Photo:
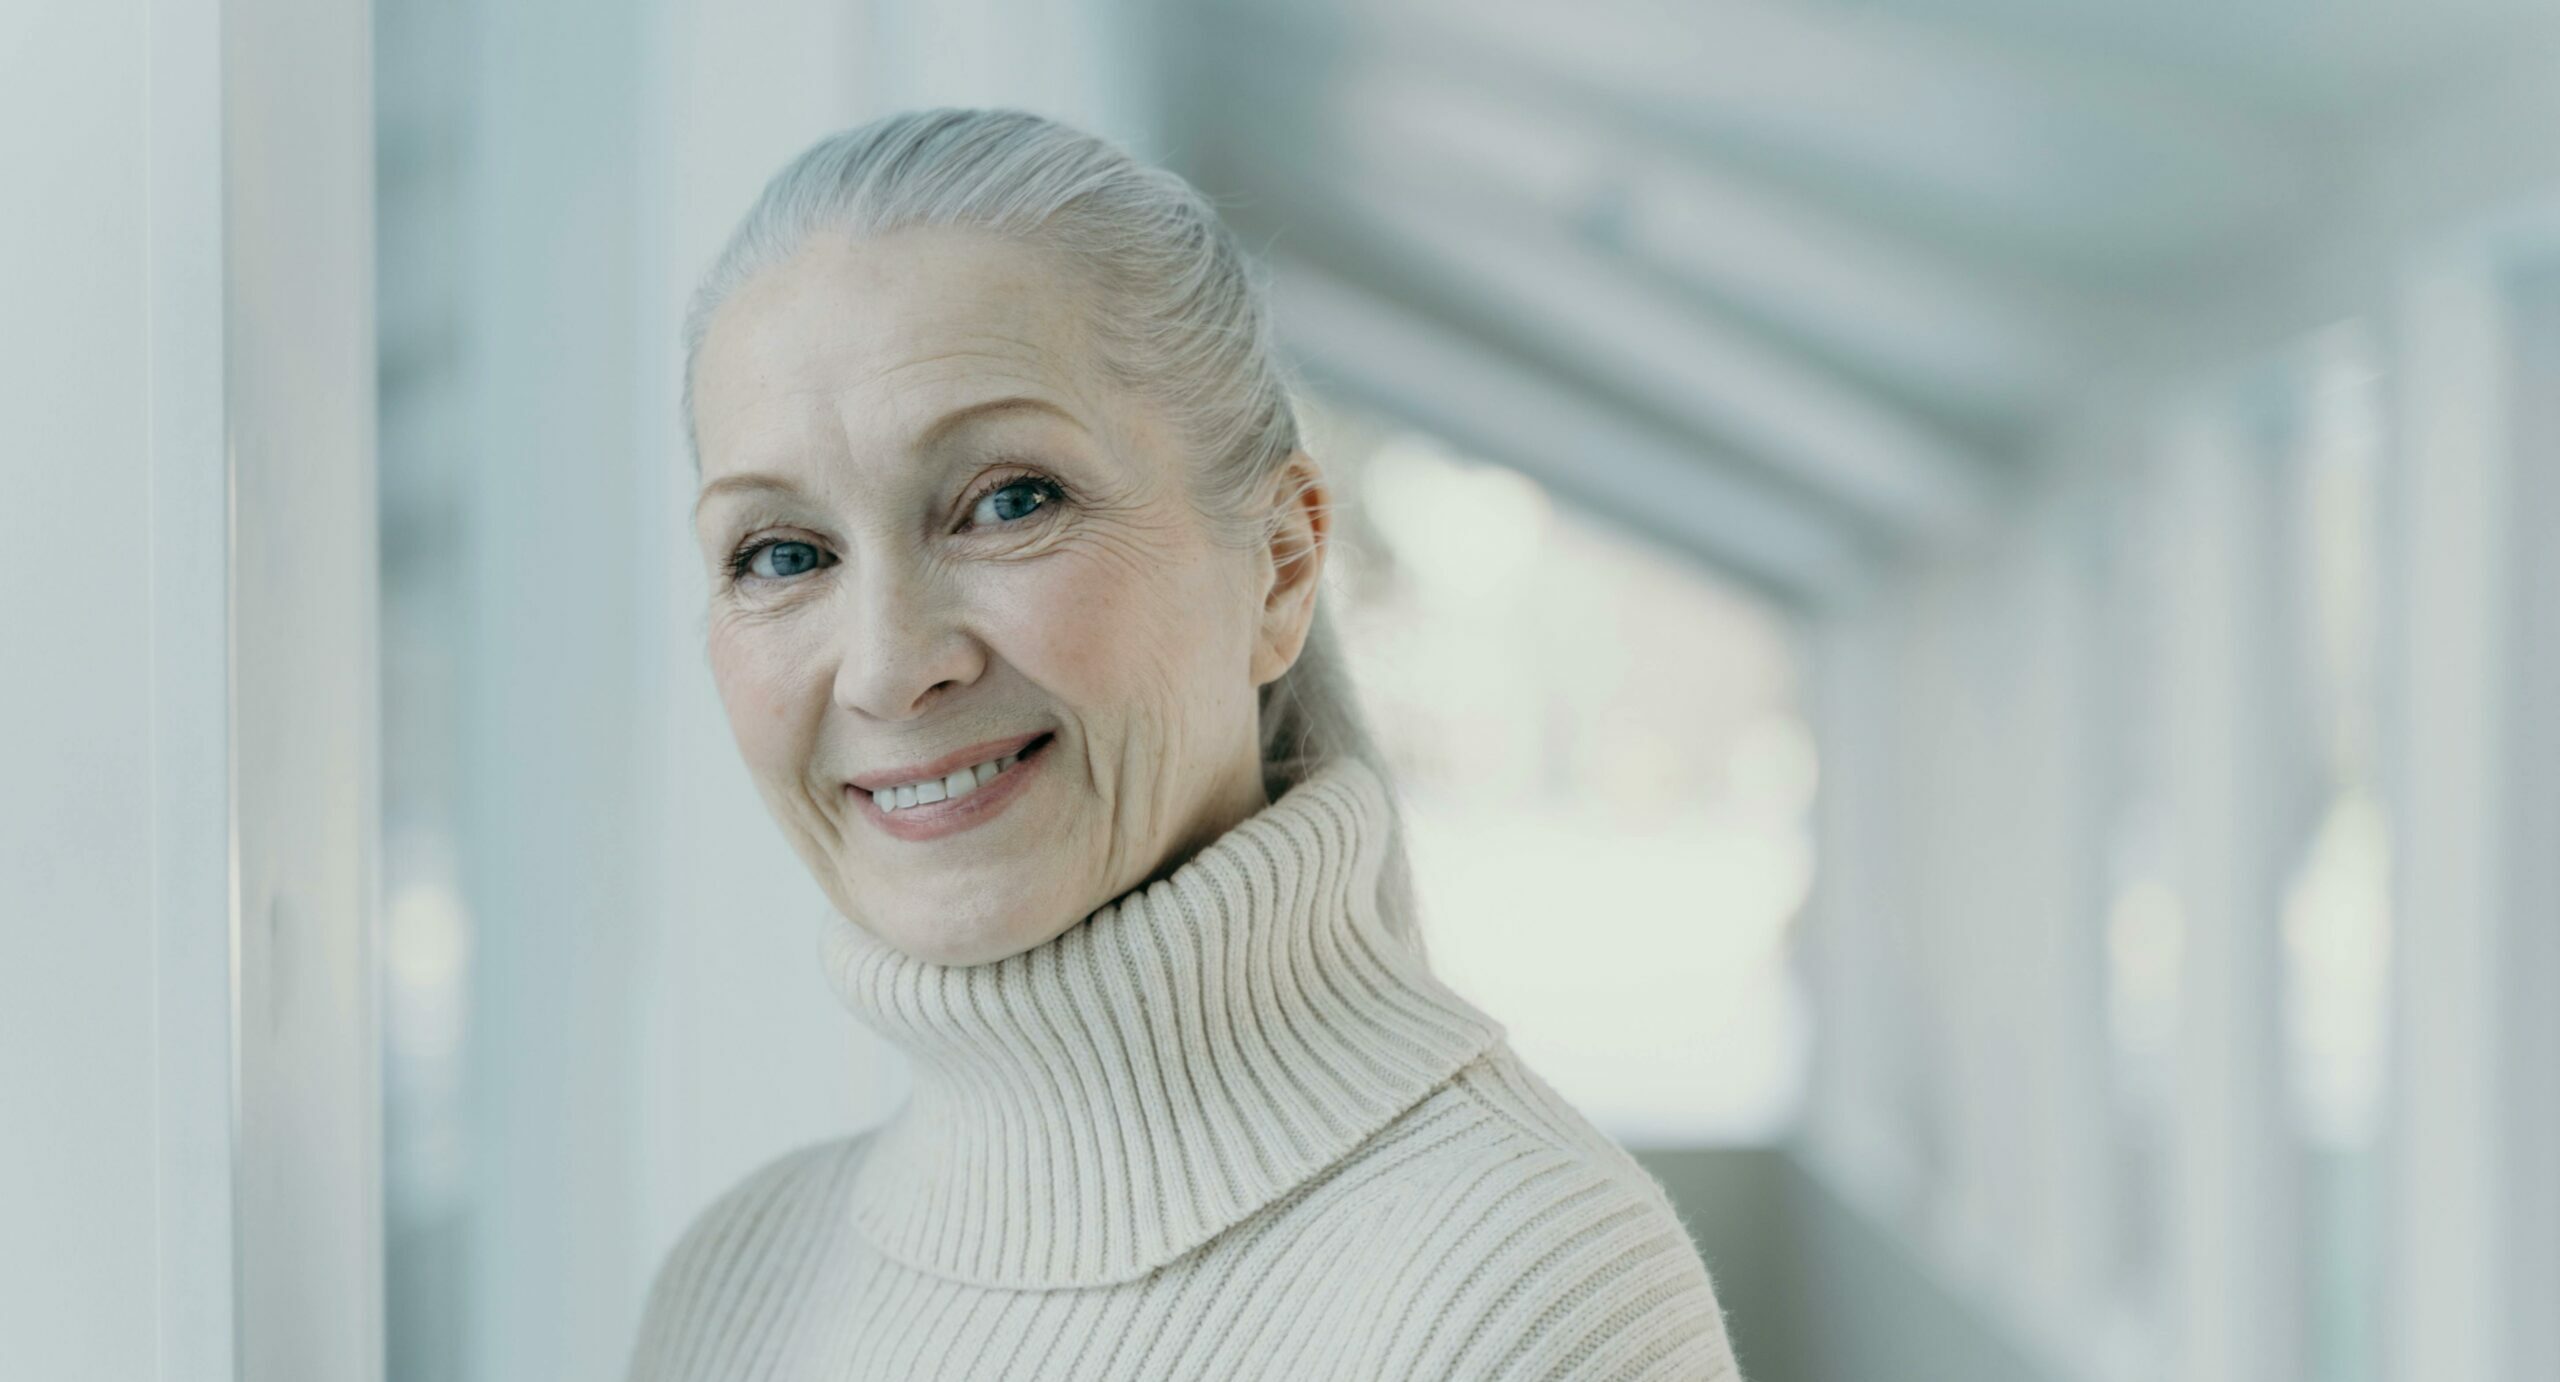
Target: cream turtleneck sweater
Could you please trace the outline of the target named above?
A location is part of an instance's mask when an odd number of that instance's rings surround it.
[[[871,1379],[1654,1379],[1739,1379],[1709,1277],[1661,1186],[1513,1055],[1501,1024],[1445,987],[1375,906],[1387,808],[1384,784],[1365,765],[1330,764],[1176,868],[1033,949],[981,966],[945,966],[905,956],[838,916],[823,941],[830,981],[855,1014],[911,1055],[914,1093],[880,1129],[799,1149],[753,1173],[699,1214],[656,1274],[631,1365],[630,1382],[867,1382]]]

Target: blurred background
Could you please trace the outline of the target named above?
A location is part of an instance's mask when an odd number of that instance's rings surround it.
[[[754,1166],[892,1111],[907,1073],[827,992],[815,949],[825,903],[747,781],[708,675],[677,398],[684,299],[767,175],[822,134],[921,104],[1019,105],[1079,122],[1193,178],[1266,262],[1317,453],[1348,507],[1326,592],[1409,798],[1429,945],[1444,975],[1675,1193],[1753,1382],[2540,1382],[2560,1377],[2560,241],[2560,4],[2533,0],[591,0],[372,0],[266,0],[0,2],[0,151],[23,198],[0,214],[0,373],[23,408],[0,508],[0,1029],[0,1374],[288,1379],[520,1382],[619,1376],[652,1272],[691,1215]]]
[[[766,176],[819,134],[915,104],[1018,104],[1083,123],[1191,176],[1265,256],[1318,443],[1354,508],[1329,594],[1409,792],[1431,942],[1451,982],[1510,1024],[1520,1050],[1678,1193],[1754,1381],[2399,1382],[2560,1377],[2560,1187],[2553,710],[2560,707],[2560,217],[2560,11],[2534,1],[1507,1],[747,0],[510,4],[377,0],[390,1364],[397,1382],[603,1377],[620,1361],[649,1272],[693,1210],[767,1156],[885,1115],[904,1072],[825,992],[812,951],[822,901],[751,792],[706,676],[674,403],[682,295]]]

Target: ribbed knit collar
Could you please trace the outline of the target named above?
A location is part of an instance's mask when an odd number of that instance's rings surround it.
[[[881,1253],[917,1269],[978,1285],[1023,1288],[1089,1286],[1131,1280],[1191,1250],[1328,1167],[1504,1036],[1501,1024],[1448,989],[1380,917],[1376,902],[1388,814],[1384,783],[1366,765],[1339,759],[1219,837],[1163,879],[1123,896],[1036,948],[984,965],[947,966],[907,957],[841,916],[831,915],[824,942],[830,981],[853,1012],[912,1057],[913,1094],[880,1130],[851,1191],[854,1227]]]

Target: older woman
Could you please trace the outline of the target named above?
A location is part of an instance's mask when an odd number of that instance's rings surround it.
[[[1254,276],[1200,195],[1093,136],[1018,111],[938,110],[896,116],[819,143],[773,179],[704,283],[688,326],[687,420],[702,479],[695,523],[711,581],[708,652],[736,741],[771,812],[834,904],[823,947],[831,983],[854,1013],[913,1057],[914,1095],[883,1128],[785,1154],[712,1203],[658,1269],[632,1366],[634,1382],[823,1378],[1720,1379],[1736,1373],[1710,1280],[1661,1187],[1513,1054],[1502,1026],[1433,977],[1415,925],[1392,790],[1355,709],[1318,608],[1331,521],[1325,477],[1302,445]]]

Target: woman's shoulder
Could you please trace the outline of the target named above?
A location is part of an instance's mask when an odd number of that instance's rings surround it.
[[[869,1132],[811,1142],[772,1158],[746,1174],[695,1213],[653,1274],[628,1374],[633,1382],[698,1375],[703,1359],[718,1351],[721,1337],[742,1305],[769,1304],[774,1293],[805,1289],[808,1275],[783,1269],[794,1263],[802,1267],[824,1256],[827,1244],[817,1241],[840,1231],[840,1216],[827,1212],[828,1205],[841,1203],[870,1144]]]
[[[1438,1183],[1474,1179],[1498,1183],[1530,1182],[1558,1195],[1637,1203],[1657,1211],[1665,1226],[1681,1228],[1677,1212],[1662,1186],[1630,1153],[1594,1124],[1520,1057],[1505,1039],[1494,1044],[1359,1149],[1339,1170],[1359,1174],[1387,1174]]]
[[[716,1257],[746,1249],[772,1246],[772,1238],[807,1220],[797,1210],[822,1206],[840,1199],[872,1141],[870,1131],[810,1142],[773,1157],[745,1174],[696,1213],[668,1257],[670,1269],[681,1259]]]
[[[1338,1167],[1337,1174],[1368,1185],[1343,1201],[1367,1201],[1414,1279],[1442,1283],[1430,1311],[1448,1323],[1416,1365],[1431,1375],[1488,1377],[1739,1379],[1721,1310],[1698,1246],[1661,1183],[1503,1044],[1499,1042]]]

